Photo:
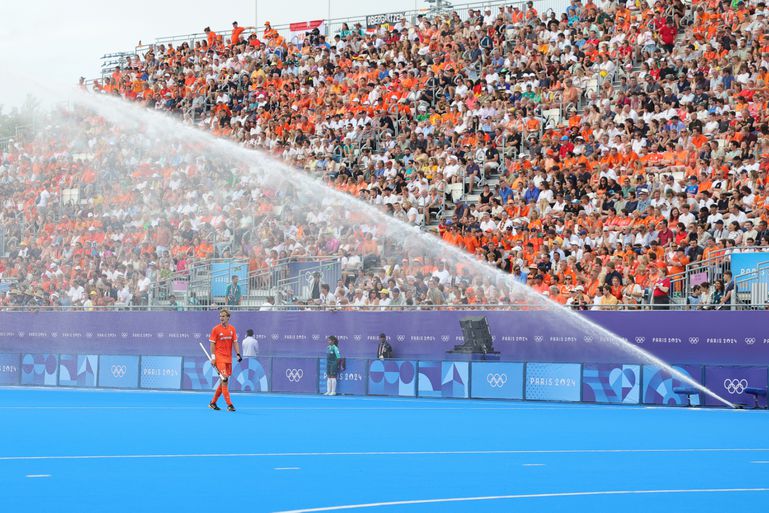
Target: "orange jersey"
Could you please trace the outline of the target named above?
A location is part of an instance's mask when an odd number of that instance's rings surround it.
[[[241,39],[241,35],[245,30],[245,28],[238,26],[232,30],[231,37],[231,44],[235,44],[239,43]]]
[[[225,327],[218,323],[212,330],[209,340],[210,342],[214,343],[214,353],[217,363],[232,363],[232,349],[233,343],[237,341],[237,335],[234,326],[230,325]]]

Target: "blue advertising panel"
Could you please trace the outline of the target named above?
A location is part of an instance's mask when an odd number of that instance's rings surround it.
[[[247,357],[241,362],[233,361],[232,377],[229,381],[229,390],[235,392],[265,392],[269,391],[271,359],[267,357]],[[181,386],[183,390],[213,390],[218,386],[219,378],[218,373],[205,356],[184,357]]]
[[[181,385],[182,363],[182,358],[177,356],[143,356],[141,359],[141,380],[140,384],[141,388],[179,390]]]
[[[45,353],[43,354],[31,354],[27,353],[22,355],[21,376],[21,385],[34,385],[57,386],[58,359],[56,354]]]
[[[117,388],[138,388],[139,384],[139,357],[130,355],[101,355],[99,359],[98,382],[98,387]]]
[[[461,398],[469,398],[469,362],[448,361],[444,361],[441,368],[442,372],[442,378],[441,385],[442,397]]]
[[[369,395],[416,396],[416,362],[404,360],[372,360],[369,366],[369,374],[368,391]]]
[[[686,394],[678,394],[673,391],[677,388],[682,387],[691,388],[690,385],[671,375],[670,372],[655,365],[643,365],[643,403],[647,404],[688,406]],[[673,368],[677,371],[699,383],[702,383],[702,366],[692,365],[674,365]],[[695,394],[691,396],[691,405],[701,405],[700,394]]]
[[[641,378],[641,369],[639,365],[585,364],[583,367],[582,402],[630,404],[638,404],[640,400]]]
[[[98,359],[98,355],[85,355],[63,354],[59,356],[59,386],[76,387],[95,387],[97,383]]]
[[[246,357],[241,362],[233,361],[233,375],[229,382],[229,387],[230,391],[254,392],[269,392],[271,359],[267,357]]]
[[[769,253],[765,252],[747,252],[743,253],[732,253],[730,263],[733,276],[737,276],[743,274],[756,271],[757,268],[760,263],[769,262]]]
[[[746,253],[732,253],[730,262],[731,268],[734,277],[747,273],[755,272],[759,264],[769,262],[769,253],[765,252],[748,252]],[[763,272],[756,274],[754,279],[742,281],[738,284],[738,292],[751,292],[752,286],[760,282],[766,285],[769,278],[769,273]]]
[[[218,382],[218,374],[205,356],[186,356],[183,363],[182,390],[212,390]]]
[[[568,363],[528,363],[526,369],[526,400],[580,401],[581,388],[581,365]]]
[[[727,401],[734,403],[752,406],[755,404],[754,397],[745,393],[747,387],[767,390],[767,367],[749,366],[706,366],[705,371],[705,384],[708,388]],[[706,394],[705,399],[705,405],[724,406],[721,402]],[[767,403],[766,396],[758,397],[758,404],[765,407]]]
[[[338,373],[337,380],[337,394],[346,395],[366,395],[366,375],[368,367],[368,360],[362,359],[351,359],[347,358],[345,370]],[[326,378],[327,380],[326,367],[327,363],[325,357],[319,360],[320,365],[319,378],[319,392],[324,394],[327,390]]]
[[[273,358],[272,365],[272,392],[279,392],[306,393],[313,394],[318,392],[318,358]]]
[[[464,398],[469,397],[469,362],[447,361],[418,361],[418,395],[422,397],[441,397]]]
[[[471,393],[473,398],[508,399],[523,399],[523,363],[491,362],[483,362],[477,361],[472,363],[472,382]]]
[[[441,397],[442,393],[441,389],[442,365],[442,361],[418,361],[417,395],[421,397]]]
[[[18,385],[20,380],[20,355],[16,353],[2,353],[0,356],[0,385]]]

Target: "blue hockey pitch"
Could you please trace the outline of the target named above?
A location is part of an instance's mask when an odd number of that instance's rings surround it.
[[[207,409],[210,394],[1,388],[0,482],[3,511],[208,511],[229,510],[255,512],[369,511],[374,512],[633,512],[638,511],[769,512],[769,411],[572,405],[549,403],[249,394],[232,394],[237,413]]]

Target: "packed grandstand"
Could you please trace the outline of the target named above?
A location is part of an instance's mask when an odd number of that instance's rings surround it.
[[[769,250],[769,199],[767,192],[769,45],[764,2],[598,2],[573,0],[563,13],[538,13],[534,2],[409,16],[373,27],[351,22],[325,34],[316,28],[294,39],[269,26],[206,33],[188,42],[147,46],[87,88],[95,94],[119,96],[251,148],[269,152],[322,181],[465,250],[556,302],[580,309],[631,309],[648,307],[725,308],[735,303],[735,284],[723,263],[736,252]],[[121,155],[112,150],[109,129],[97,116],[71,113],[88,127],[79,137],[64,137],[54,123],[27,140],[9,141],[0,149],[0,223],[6,255],[0,254],[0,307],[191,308],[224,302],[250,307],[392,308],[512,304],[512,298],[492,283],[467,279],[438,259],[391,257],[369,233],[328,234],[319,219],[288,215],[276,220],[260,189],[244,180],[247,170],[176,159],[171,147],[165,160],[149,154]],[[163,288],[162,283],[184,281],[201,262],[247,261],[245,293],[201,300],[187,288]],[[277,288],[269,271],[296,261],[336,262],[339,281],[314,284],[298,292]],[[690,279],[699,261],[705,278]],[[195,192],[214,188],[224,192],[216,195]]]

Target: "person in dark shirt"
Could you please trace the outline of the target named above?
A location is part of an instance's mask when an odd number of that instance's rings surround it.
[[[616,269],[614,262],[607,262],[607,272],[604,279],[604,285],[611,285],[614,277],[618,278],[619,282],[622,283],[622,274],[618,271]]]
[[[393,354],[392,346],[387,342],[387,337],[384,333],[380,333],[379,338],[379,342],[377,350],[377,359],[388,359],[392,358]]]
[[[767,221],[761,220],[757,227],[757,235],[756,240],[758,245],[761,245],[761,240],[765,240],[769,243],[769,230],[767,227]]]
[[[702,256],[704,250],[699,246],[696,238],[690,239],[687,247],[685,251],[686,256],[689,257],[690,261],[693,262],[700,260]]]
[[[490,189],[489,185],[484,185],[483,188],[482,192],[480,194],[480,203],[483,204],[489,204],[492,197],[493,199],[494,195],[494,194]]]
[[[636,192],[632,190],[628,192],[628,199],[623,210],[627,214],[631,213],[637,209],[638,201],[636,196]]]

